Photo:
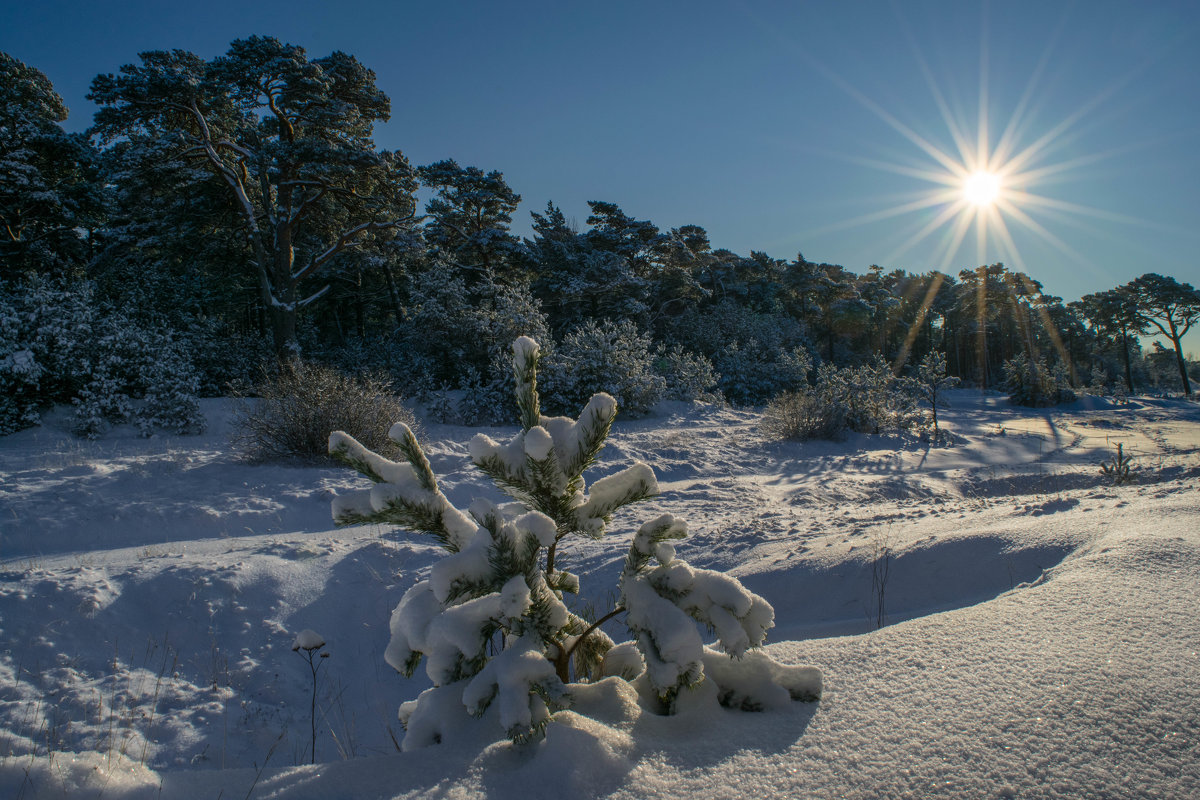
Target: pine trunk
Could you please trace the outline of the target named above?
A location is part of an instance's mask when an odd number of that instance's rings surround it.
[[[1125,378],[1128,391],[1130,395],[1134,394],[1134,390],[1132,378],[1131,364],[1129,352],[1128,337],[1126,331],[1122,328],[1122,351],[1124,364]]]

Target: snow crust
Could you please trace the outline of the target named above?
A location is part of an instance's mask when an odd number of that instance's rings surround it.
[[[544,741],[521,748],[480,736],[462,701],[466,683],[446,685],[424,718],[408,718],[409,734],[442,744],[397,754],[387,729],[401,737],[394,706],[429,686],[424,671],[404,680],[382,663],[404,664],[388,614],[397,602],[436,607],[431,575],[444,550],[374,524],[331,531],[327,505],[359,483],[346,469],[242,465],[226,445],[228,403],[204,401],[211,427],[203,436],[139,438],[132,429],[94,443],[65,434],[67,413],[48,415],[46,424],[0,441],[0,796],[30,798],[367,798],[684,797],[1189,798],[1200,796],[1200,622],[1194,591],[1200,568],[1200,414],[1195,404],[1139,397],[1120,408],[1091,404],[1031,413],[970,391],[957,391],[943,421],[955,444],[936,448],[915,438],[851,436],[843,442],[798,444],[761,442],[751,412],[676,404],[635,423],[616,422],[604,463],[644,461],[657,472],[660,497],[640,506],[634,520],[675,515],[690,522],[689,538],[646,544],[649,571],[684,557],[693,568],[727,572],[776,607],[772,644],[742,657],[743,682],[721,675],[730,657],[702,636],[700,658],[711,680],[681,694],[676,717],[647,712],[635,687],[617,678],[568,687],[573,708],[556,713]],[[471,429],[430,426],[430,452],[445,498],[462,506],[490,486],[469,466]],[[620,517],[603,540],[581,542],[562,562],[598,592],[615,585],[637,525]],[[303,629],[320,631],[333,654],[323,669],[317,765],[307,766],[308,666],[290,650]],[[1104,482],[1097,466],[1120,441],[1134,457],[1138,483],[1117,488]],[[871,567],[885,544],[891,554],[885,626],[875,631]],[[815,676],[793,667],[813,663],[824,674],[820,704],[786,701],[754,672],[799,695],[814,688]],[[609,652],[605,673],[641,672],[636,649],[624,643]],[[455,633],[420,627],[435,614],[412,613],[407,641]],[[496,614],[521,604],[525,590],[516,583],[495,594]],[[745,603],[713,584],[707,594],[740,609]],[[617,641],[628,638],[620,617],[605,626]],[[539,677],[515,668],[494,683]],[[511,441],[512,428],[487,430],[493,441]],[[721,704],[764,708],[760,714],[734,711]]]

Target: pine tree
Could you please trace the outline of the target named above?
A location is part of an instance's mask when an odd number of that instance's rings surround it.
[[[1136,299],[1138,320],[1146,330],[1152,326],[1160,333],[1168,337],[1174,348],[1175,359],[1184,395],[1191,396],[1191,387],[1182,345],[1182,339],[1195,323],[1200,322],[1200,292],[1187,283],[1180,283],[1173,278],[1148,272],[1127,285],[1127,289]]]
[[[960,384],[959,378],[946,375],[946,357],[942,352],[930,351],[919,364],[916,377],[912,379],[911,384],[919,397],[930,405],[935,439],[940,433],[938,425],[937,412],[939,404],[945,407],[945,392]]]
[[[227,55],[208,61],[183,50],[141,52],[140,62],[94,78],[88,98],[100,105],[93,134],[110,146],[127,141],[135,156],[161,163],[185,159],[206,173],[225,198],[230,216],[250,247],[250,275],[258,286],[260,303],[270,321],[277,355],[288,358],[296,352],[298,312],[326,293],[327,286],[308,294],[309,280],[330,273],[344,254],[407,232],[414,223],[416,176],[401,153],[377,150],[372,138],[375,124],[389,119],[391,101],[375,86],[375,73],[342,51],[314,60],[302,48],[268,37],[254,36],[232,42]]]
[[[0,51],[0,280],[16,282],[34,274],[69,280],[79,278],[90,251],[90,233],[98,223],[102,214],[101,184],[95,177],[95,153],[84,135],[66,133],[59,125],[69,116],[66,104],[43,73]]]
[[[577,419],[542,416],[537,385],[538,343],[524,336],[514,343],[514,375],[521,430],[506,444],[479,433],[470,443],[471,460],[516,502],[499,505],[477,498],[466,512],[454,507],[440,490],[428,460],[408,426],[397,424],[390,432],[408,463],[389,462],[340,431],[330,435],[330,453],[375,482],[374,488],[337,499],[333,516],[341,524],[390,523],[432,536],[450,554],[432,568],[430,576],[407,591],[391,615],[391,639],[384,658],[397,670],[411,676],[423,660],[434,687],[401,706],[405,750],[445,740],[469,714],[478,717],[495,708],[502,730],[516,743],[540,736],[554,711],[571,705],[570,683],[614,678],[633,680],[657,708],[672,712],[681,691],[708,679],[724,704],[753,710],[793,699],[815,700],[821,692],[821,673],[813,667],[784,667],[758,651],[774,621],[772,606],[729,576],[692,567],[676,556],[671,541],[686,537],[686,523],[666,513],[642,525],[634,537],[622,571],[618,605],[592,625],[566,607],[564,594],[578,594],[579,578],[562,568],[562,544],[575,535],[600,539],[618,508],[655,496],[659,489],[652,469],[642,462],[588,485],[582,475],[597,459],[617,412],[616,400],[602,392],[591,397]],[[635,640],[616,646],[599,625],[623,613]],[[724,655],[703,645],[696,621],[714,633]]]

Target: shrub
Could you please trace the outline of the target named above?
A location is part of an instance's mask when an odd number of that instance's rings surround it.
[[[760,431],[769,438],[798,440],[821,439],[834,439],[846,428],[841,406],[824,402],[813,393],[806,390],[785,392],[772,399],[766,406],[760,425]]]
[[[1116,443],[1116,453],[1111,460],[1101,462],[1100,467],[1101,474],[1108,478],[1113,485],[1120,485],[1132,482],[1135,477],[1132,471],[1133,457],[1123,453],[1123,443]]]
[[[80,361],[82,349],[91,337],[91,325],[94,313],[90,287],[85,285],[76,290],[67,290],[41,281],[12,289],[0,284],[0,434],[7,434],[39,423],[41,409],[57,402],[69,402],[77,392],[82,371]]]
[[[467,425],[497,424],[506,419],[508,400],[513,390],[510,370],[500,368],[494,358],[487,370],[482,371],[469,364],[465,369],[462,379],[463,394],[456,407],[457,418]]]
[[[291,359],[280,364],[275,372],[265,373],[255,389],[257,401],[247,401],[236,422],[235,443],[251,461],[263,461],[297,459],[311,461],[328,459],[327,448],[329,433],[335,430],[346,431],[371,447],[395,452],[385,432],[396,422],[415,426],[414,414],[404,406],[387,381],[377,375],[349,376],[329,366]]]
[[[806,383],[811,364],[806,348],[809,343],[802,324],[786,314],[757,312],[730,299],[724,299],[710,307],[702,309],[692,308],[665,324],[664,337],[687,351],[709,358],[718,377],[718,389],[729,402],[742,405],[760,404],[782,392],[796,389]]]
[[[915,414],[915,399],[898,381],[882,356],[876,355],[872,361],[863,365],[838,369],[826,364],[818,372],[815,391],[831,405],[841,406],[847,427],[855,432],[866,433],[879,433],[885,430],[906,430],[919,423],[919,415]]]
[[[0,288],[0,401],[0,435],[37,424],[41,408],[57,403],[75,404],[74,432],[95,439],[112,424],[135,422],[145,436],[163,428],[175,433],[195,433],[206,427],[195,397],[199,387],[197,372],[177,332],[163,324],[133,318],[121,311],[96,303],[90,283],[67,288],[35,281],[12,292]]]
[[[667,387],[665,379],[653,371],[654,361],[650,336],[640,333],[632,321],[624,320],[617,322],[606,320],[598,323],[588,320],[565,336],[562,342],[546,359],[544,383],[548,394],[556,394],[560,409],[582,406],[596,389],[614,396],[625,412],[633,416],[644,415],[664,396]]]
[[[78,435],[93,439],[103,434],[110,424],[135,423],[144,437],[159,429],[178,434],[200,433],[206,426],[196,398],[200,381],[190,361],[169,332],[152,331],[120,315],[107,315],[94,322],[94,339],[81,351],[82,371],[87,377],[73,401],[75,408],[73,431]]]
[[[1094,364],[1091,369],[1089,382],[1086,388],[1086,393],[1096,396],[1105,396],[1112,393],[1109,387],[1109,382],[1107,373],[1103,366],[1099,364]]]
[[[730,402],[742,405],[756,404],[783,391],[805,385],[812,365],[811,358],[803,347],[782,351],[773,350],[756,339],[751,339],[743,343],[731,342],[717,354],[713,365],[720,374],[719,386],[722,393]]]
[[[916,371],[916,375],[909,379],[909,386],[915,395],[930,406],[935,439],[940,434],[937,414],[939,406],[945,407],[945,393],[959,384],[960,378],[946,375],[947,368],[945,354],[932,350],[924,356]]]
[[[253,384],[261,370],[261,366],[275,358],[269,337],[240,331],[215,318],[191,317],[183,320],[177,341],[186,352],[195,368],[199,384],[197,394],[201,397],[227,397],[232,387],[244,387]]]
[[[469,288],[460,271],[451,265],[438,262],[414,279],[408,308],[409,318],[398,338],[399,347],[391,351],[401,359],[386,366],[397,376],[412,372],[410,366],[416,358],[427,378],[429,390],[447,383],[456,388],[468,389],[471,380],[490,384],[509,380],[508,349],[512,340],[521,335],[548,338],[548,327],[539,305],[525,286],[496,283],[486,279]],[[498,371],[493,371],[496,364],[503,365]],[[505,393],[511,396],[510,382]]]
[[[702,355],[686,351],[677,344],[660,351],[655,361],[655,371],[666,380],[665,399],[685,401],[723,402],[724,398],[718,386],[719,378],[710,360]]]
[[[916,401],[907,384],[897,380],[882,357],[877,355],[873,361],[856,367],[837,368],[831,364],[824,364],[818,369],[811,385],[804,385],[801,389],[779,395],[768,404],[760,427],[766,435],[777,438],[807,439],[814,438],[834,438],[847,429],[862,433],[879,433],[886,430],[906,430],[923,425],[922,416],[916,408]]]

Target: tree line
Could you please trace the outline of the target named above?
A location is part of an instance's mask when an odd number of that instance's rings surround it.
[[[507,376],[505,349],[516,335],[534,335],[551,349],[583,330],[644,350],[670,380],[708,381],[731,402],[762,402],[783,389],[796,351],[831,364],[858,364],[880,354],[899,372],[931,352],[944,352],[949,373],[983,388],[996,387],[1013,357],[1056,364],[1072,384],[1192,389],[1181,340],[1200,316],[1200,294],[1188,284],[1154,273],[1070,303],[1045,293],[1039,280],[999,264],[973,266],[954,275],[872,267],[861,276],[836,265],[715,248],[699,225],[665,229],[626,214],[616,203],[593,201],[584,228],[572,223],[552,202],[532,215],[532,237],[514,236],[511,221],[521,199],[501,174],[447,159],[421,167],[373,144],[374,125],[389,119],[390,103],[371,70],[341,51],[319,58],[268,36],[234,41],[225,55],[207,60],[182,50],[145,52],[115,73],[95,77],[88,97],[100,107],[86,134],[65,133],[66,105],[42,72],[0,52],[0,293],[0,373],[53,384],[51,364],[28,342],[29,297],[48,288],[85,294],[89,305],[167,335],[194,364],[202,390],[217,391],[251,360],[245,354],[307,357],[390,372],[409,391],[494,389]],[[1138,336],[1161,333],[1172,346],[1144,352]],[[433,196],[419,209],[415,193],[423,185]]]

